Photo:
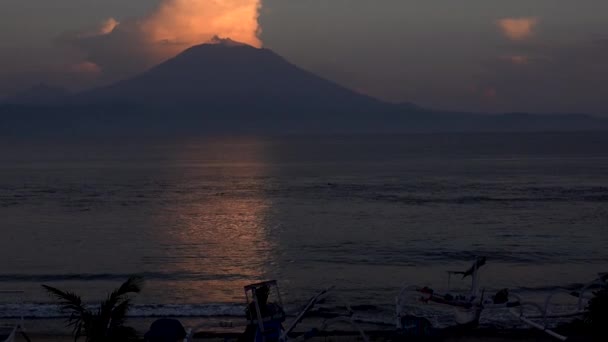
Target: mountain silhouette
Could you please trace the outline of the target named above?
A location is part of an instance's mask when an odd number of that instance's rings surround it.
[[[299,68],[268,49],[260,49],[223,39],[220,43],[199,45],[190,48],[173,58],[132,79],[122,81],[107,87],[96,89],[80,95],[79,100],[88,103],[118,103],[132,105],[172,106],[170,107],[197,105],[206,109],[211,106],[230,107],[235,110],[244,110],[249,112],[252,107],[272,107],[269,109],[289,110],[298,109],[303,107],[340,109],[344,108],[371,107],[383,105],[380,101],[354,92]]]
[[[356,92],[297,67],[269,49],[257,48],[227,39],[218,39],[212,44],[205,44],[192,47],[173,58],[137,76],[107,86],[94,89],[72,96],[65,104],[70,108],[86,108],[98,118],[106,116],[105,121],[116,122],[122,117],[121,129],[131,126],[138,130],[186,131],[191,133],[220,131],[249,132],[267,131],[281,132],[320,131],[347,132],[376,123],[378,129],[402,116],[402,108]],[[79,121],[88,119],[78,116]]]
[[[0,106],[0,131],[17,134],[22,131],[60,134],[89,133],[130,135],[153,134],[258,133],[262,132],[281,133],[354,133],[365,132],[382,133],[460,131],[530,131],[608,129],[608,121],[584,115],[539,115],[517,114],[494,115],[431,111],[410,103],[390,104],[351,90],[297,67],[269,49],[260,49],[226,39],[218,39],[212,43],[192,47],[173,58],[135,77],[67,97],[60,97],[61,101],[45,101],[46,107],[20,105]]]
[[[23,105],[46,105],[59,103],[61,101],[66,99],[70,94],[68,90],[64,88],[49,85],[42,83],[17,93],[3,101],[5,103]]]

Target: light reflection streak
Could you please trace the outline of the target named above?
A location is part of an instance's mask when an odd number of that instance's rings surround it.
[[[195,183],[186,184],[175,190],[169,205],[160,216],[166,229],[156,234],[163,251],[162,257],[163,273],[187,275],[182,279],[173,279],[164,285],[186,302],[231,302],[241,299],[243,285],[261,280],[266,276],[271,257],[273,245],[268,231],[267,212],[272,204],[262,191],[264,177],[267,171],[265,144],[256,142],[246,143],[233,144],[211,143],[201,155],[194,149],[189,149],[177,158],[189,166],[176,168],[179,172],[198,173],[196,177],[187,176],[183,179],[196,179]]]

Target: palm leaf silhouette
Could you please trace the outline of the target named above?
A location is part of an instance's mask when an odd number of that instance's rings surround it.
[[[83,303],[81,297],[71,292],[62,290],[46,285],[41,285],[45,290],[59,301],[60,310],[64,313],[69,313],[69,317],[67,320],[68,327],[72,327],[72,331],[75,341],[84,336],[87,342],[132,341],[137,338],[135,329],[125,326],[126,317],[132,303],[129,295],[140,293],[143,285],[143,278],[136,276],[132,276],[118,288],[111,292],[108,296],[101,304],[96,312],[90,311]]]
[[[73,328],[72,334],[74,335],[75,341],[81,336],[83,326],[92,316],[91,312],[83,305],[81,297],[69,291],[65,291],[46,285],[42,285],[43,288],[59,301],[60,310],[64,313],[69,313],[70,315],[67,321],[67,326]]]

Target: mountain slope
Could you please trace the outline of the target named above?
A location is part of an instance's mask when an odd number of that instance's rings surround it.
[[[44,105],[55,104],[67,98],[69,94],[69,90],[59,87],[51,86],[44,84],[39,84],[16,94],[1,102],[6,104],[21,105]]]
[[[315,111],[338,114],[347,111],[351,113],[383,111],[393,107],[372,98],[359,94],[298,68],[268,49],[259,49],[249,46],[225,42],[218,44],[208,44],[192,47],[174,58],[136,77],[110,86],[85,93],[78,97],[79,103],[116,104],[155,107],[187,108],[199,113],[237,113],[245,115],[257,114],[261,111],[288,114]]]

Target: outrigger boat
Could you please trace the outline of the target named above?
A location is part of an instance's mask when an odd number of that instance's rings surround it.
[[[281,296],[277,281],[272,280],[264,282],[248,285],[244,287],[247,306],[247,317],[249,325],[256,327],[255,337],[254,342],[269,342],[273,341],[284,342],[299,339],[291,337],[294,330],[297,326],[312,309],[326,298],[333,289],[333,286],[321,291],[312,297],[286,328],[282,324],[286,319]],[[360,329],[353,318],[354,311],[346,304],[347,314],[324,321],[320,330],[326,329],[330,325],[339,322],[347,322],[357,329],[363,341],[368,342],[369,341],[363,330]],[[299,337],[300,340],[312,337],[316,329]],[[268,298],[273,298],[274,301],[269,301]]]
[[[404,286],[396,299],[396,324],[399,332],[411,335],[432,335],[434,330],[429,320],[424,317],[414,315],[407,310],[408,306],[405,300],[412,291],[416,292],[418,301],[427,304],[438,304],[444,307],[454,308],[463,311],[468,311],[470,315],[468,320],[460,322],[459,328],[470,329],[478,326],[481,313],[485,310],[505,309],[517,319],[532,328],[537,329],[561,341],[569,341],[569,337],[554,331],[555,320],[579,317],[586,314],[588,305],[593,296],[592,291],[601,288],[608,289],[608,273],[600,273],[596,279],[584,285],[577,291],[558,289],[549,294],[542,305],[532,302],[524,302],[519,296],[509,293],[508,289],[503,289],[499,291],[491,298],[484,299],[484,291],[479,286],[479,269],[486,264],[486,258],[482,257],[476,259],[472,266],[467,270],[462,272],[448,271],[448,288],[452,276],[461,274],[464,278],[471,276],[472,280],[469,294],[460,294],[442,293],[427,287],[416,287]],[[576,307],[572,310],[564,312],[555,312],[551,310],[551,306],[558,295],[565,295],[572,298],[577,298]],[[531,309],[535,314],[527,314]]]
[[[569,337],[558,333],[552,329],[552,320],[579,317],[588,313],[587,308],[589,302],[592,298],[592,290],[600,288],[608,288],[608,273],[599,273],[597,278],[581,287],[578,291],[571,291],[564,289],[557,289],[547,296],[543,306],[529,302],[524,302],[517,308],[510,309],[511,314],[524,323],[533,328],[542,331],[555,338],[561,341],[568,341]],[[564,295],[577,299],[577,304],[575,309],[565,312],[554,312],[550,309],[552,302],[558,295]],[[525,315],[525,308],[530,308],[538,313],[534,315]]]
[[[464,271],[448,271],[448,289],[450,288],[451,278],[460,274],[463,279],[471,276],[471,284],[469,292],[464,294],[443,293],[428,287],[418,287],[404,286],[396,298],[396,324],[398,331],[408,334],[421,335],[430,335],[433,327],[427,319],[412,314],[408,309],[407,299],[410,299],[412,290],[416,293],[418,301],[427,304],[438,304],[446,308],[453,308],[458,310],[461,318],[457,325],[459,329],[477,328],[482,311],[486,310],[505,309],[520,306],[520,298],[514,295],[510,295],[508,289],[502,289],[490,298],[484,298],[485,290],[481,289],[479,284],[480,280],[479,270],[487,261],[485,257],[477,257],[470,268]]]

